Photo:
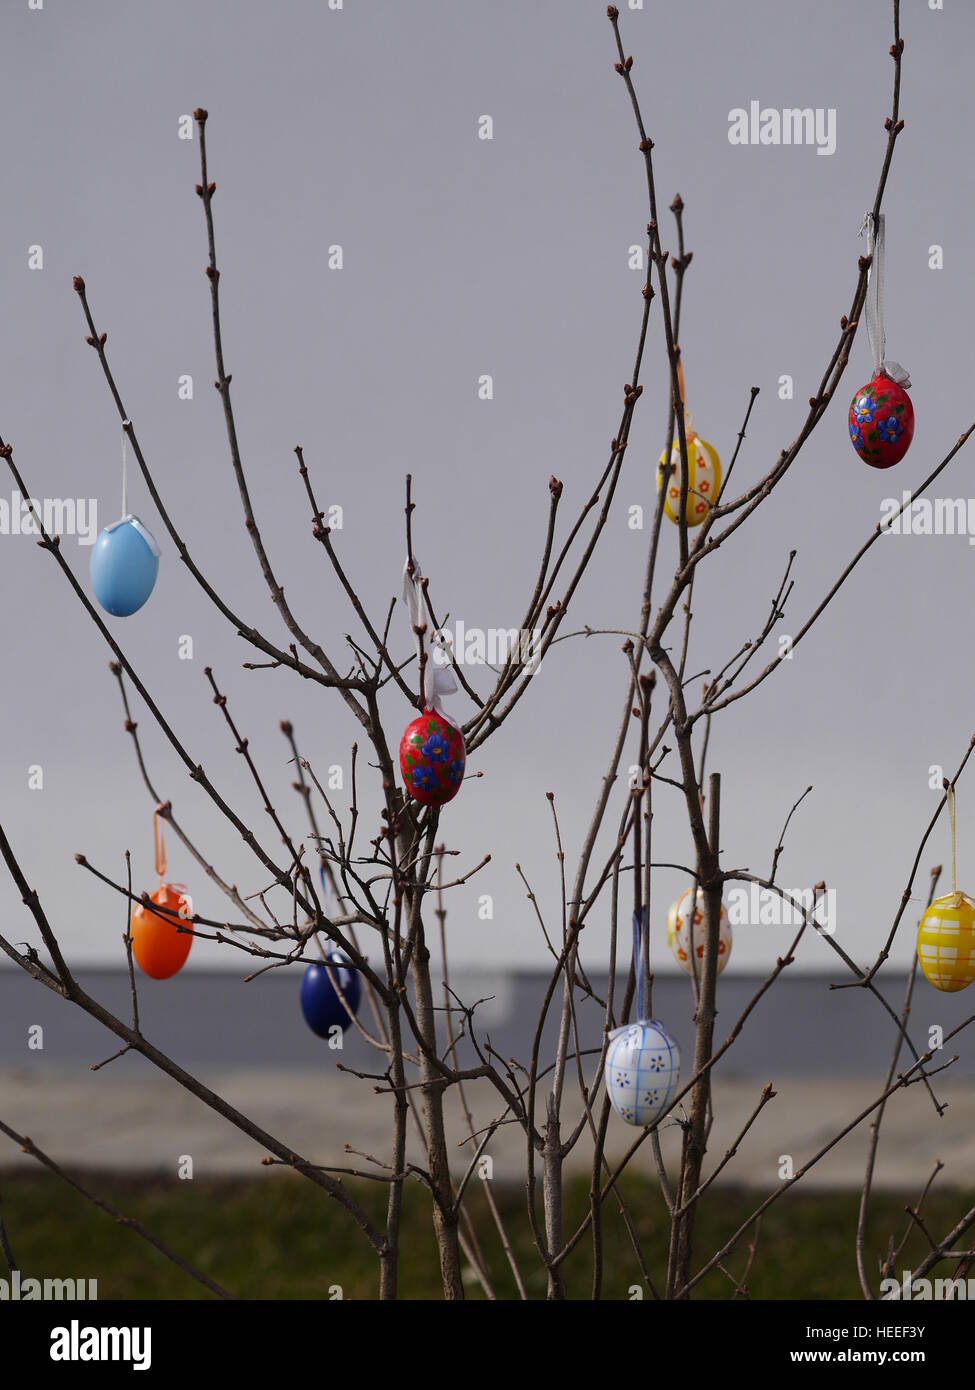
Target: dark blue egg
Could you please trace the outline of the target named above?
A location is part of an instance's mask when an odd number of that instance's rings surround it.
[[[349,968],[346,956],[341,951],[333,950],[328,953],[328,959],[339,990],[333,984],[324,965],[316,963],[309,964],[302,978],[300,994],[301,1009],[306,1022],[314,1033],[326,1039],[336,1026],[345,1031],[352,1021],[345,1005],[353,1014],[357,1013],[361,997],[361,983],[358,972]]]
[[[114,616],[128,616],[139,610],[150,596],[158,573],[160,551],[155,539],[138,518],[130,515],[103,529],[97,538],[90,557],[90,574],[95,595],[101,607]]]

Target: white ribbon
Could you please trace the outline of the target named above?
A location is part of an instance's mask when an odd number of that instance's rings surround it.
[[[128,516],[127,491],[127,428],[131,423],[126,419],[122,423],[122,518]]]
[[[874,361],[874,375],[884,374],[906,389],[912,385],[909,374],[903,365],[885,358],[884,299],[885,215],[880,213],[875,222],[872,212],[866,212],[859,235],[866,231],[868,238],[868,253],[871,257],[865,305],[867,330]]]
[[[437,712],[455,727],[459,727],[442,706],[441,700],[443,696],[455,693],[458,687],[453,671],[441,655],[442,651],[431,638],[428,647],[428,656],[423,675],[425,708]],[[424,634],[416,630],[424,626],[429,631],[422,586],[423,574],[418,560],[414,555],[411,574],[409,557],[404,564],[402,598],[408,609],[416,646],[418,666],[422,663]]]

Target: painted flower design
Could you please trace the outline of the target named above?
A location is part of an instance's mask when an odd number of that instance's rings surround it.
[[[889,442],[895,442],[903,432],[903,424],[896,415],[891,415],[882,420],[878,420],[876,426],[879,435],[882,440]]]
[[[449,750],[449,742],[438,732],[431,732],[421,746],[422,755],[433,762],[441,762],[446,761]]]
[[[854,401],[852,408],[852,413],[859,426],[873,421],[875,410],[875,404],[870,394],[863,394]]]
[[[461,788],[465,767],[465,754],[463,738],[459,730],[436,711],[428,709],[406,727],[400,743],[400,768],[408,793],[421,804],[440,806],[450,801]]]
[[[653,1071],[660,1072],[664,1070],[664,1059],[662,1054],[656,1054],[651,1060],[649,1064],[649,1069]]]
[[[851,442],[858,456],[871,467],[885,469],[893,466],[903,458],[912,441],[914,430],[914,410],[908,394],[898,383],[881,373],[863,387],[852,397],[849,413],[849,429]]]
[[[412,781],[415,788],[422,790],[433,790],[437,785],[437,780],[434,771],[431,767],[422,764],[415,767],[412,771]]]

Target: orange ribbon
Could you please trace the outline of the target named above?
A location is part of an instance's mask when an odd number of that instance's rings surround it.
[[[685,428],[685,440],[690,441],[697,437],[692,427],[692,417],[686,406],[686,398],[682,360],[682,357],[678,357],[677,366],[678,385],[683,409]]]
[[[160,807],[157,806],[153,813],[154,848],[156,873],[160,880],[164,879],[166,871],[166,856],[163,830],[159,823],[160,813]]]

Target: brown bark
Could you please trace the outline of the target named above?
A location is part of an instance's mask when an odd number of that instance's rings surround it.
[[[708,856],[698,869],[704,895],[704,957],[696,1022],[694,1074],[701,1073],[690,1095],[690,1117],[686,1138],[681,1198],[684,1205],[691,1202],[699,1186],[702,1166],[706,1151],[711,1088],[711,1071],[708,1067],[713,1051],[719,930],[722,893],[722,881],[719,864],[720,800],[720,774],[712,773],[709,782]],[[688,1282],[696,1207],[695,1202],[680,1215],[674,1214],[677,1224],[675,1287],[680,1288]]]

